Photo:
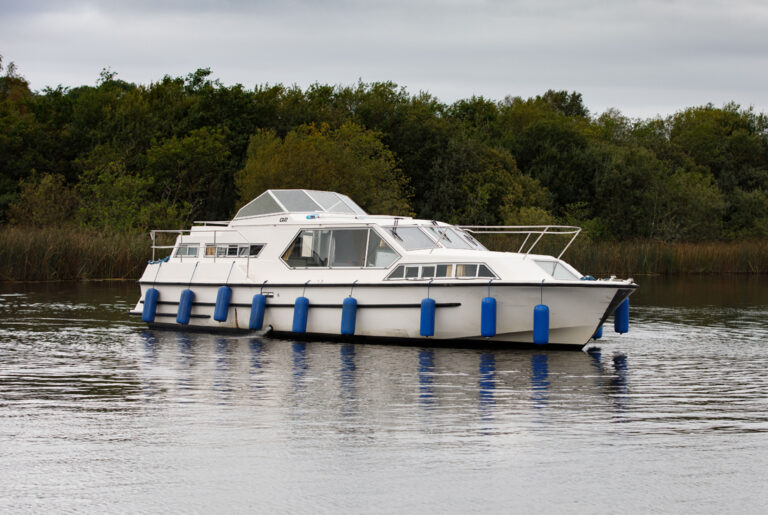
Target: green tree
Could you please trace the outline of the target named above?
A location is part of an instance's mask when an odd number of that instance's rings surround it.
[[[472,224],[498,224],[506,222],[519,208],[537,205],[541,207],[548,203],[548,196],[536,181],[521,174],[516,165],[514,159],[508,152],[495,149],[461,132],[452,138],[445,149],[434,162],[429,174],[431,185],[425,193],[421,216],[455,223]]]
[[[70,188],[66,186],[64,177],[57,174],[39,174],[35,173],[30,178],[20,180],[20,194],[18,200],[10,205],[9,212],[10,220],[13,224],[40,227],[57,227],[73,222],[73,215],[79,203],[79,199],[76,193]]]
[[[188,223],[202,216],[212,219],[225,219],[229,217],[234,201],[233,181],[225,135],[222,131],[205,128],[193,130],[187,135],[181,138],[174,136],[151,148],[146,153],[146,168],[144,174],[154,180],[152,189],[157,201],[166,203],[184,211],[184,219]]]
[[[352,123],[347,122],[335,130],[326,125],[316,126],[312,125],[302,126],[289,132],[284,139],[279,138],[273,130],[262,130],[253,135],[248,150],[248,157],[245,167],[236,173],[235,181],[242,205],[268,189],[295,188],[330,190],[346,194],[367,211],[373,213],[387,213],[410,214],[407,181],[396,167],[394,156],[382,143],[377,134]]]
[[[78,213],[78,219],[82,225],[103,232],[115,232],[119,233],[142,232],[154,227],[173,228],[183,228],[184,215],[188,210],[188,206],[179,206],[164,199],[159,200],[151,198],[155,179],[128,172],[124,161],[119,159],[109,160],[105,152],[101,157],[105,159],[95,167],[85,170],[77,187],[81,197],[88,200],[81,204]],[[91,158],[90,164],[96,164],[96,159]]]

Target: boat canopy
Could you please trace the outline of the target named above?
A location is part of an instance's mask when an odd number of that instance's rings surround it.
[[[334,192],[297,189],[281,189],[277,190],[268,190],[241,208],[233,219],[239,219],[264,215],[295,212],[312,212],[366,215],[366,212],[347,196]]]

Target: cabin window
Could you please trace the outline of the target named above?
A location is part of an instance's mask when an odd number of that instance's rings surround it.
[[[392,226],[387,228],[391,235],[407,250],[431,249],[435,244],[426,234],[417,227]]]
[[[332,252],[331,267],[363,267],[365,259],[369,229],[347,229],[345,230],[332,230]]]
[[[222,258],[229,257],[256,257],[264,246],[263,244],[252,245],[246,244],[228,244],[218,245],[206,244],[204,255],[207,258],[218,257]]]
[[[290,267],[327,267],[330,247],[330,242],[331,230],[302,230],[282,256],[282,258]]]
[[[398,255],[375,231],[371,230],[368,241],[366,264],[367,267],[380,267],[384,268],[389,267],[392,263],[398,259]]]
[[[456,267],[456,277],[472,278],[477,276],[477,270],[478,266],[475,264],[457,264]]]
[[[477,276],[481,278],[491,278],[495,277],[495,276],[486,265],[480,264],[478,270],[478,274]]]
[[[197,257],[198,255],[199,244],[184,244],[179,246],[176,252],[175,257]]]
[[[405,272],[405,277],[406,279],[413,278],[418,278],[419,276],[419,266],[407,266]]]
[[[399,265],[386,279],[442,279],[454,277],[453,272],[456,272],[455,278],[498,278],[486,264],[429,264]]]
[[[454,231],[447,227],[433,226],[429,226],[425,228],[439,243],[441,245],[448,248],[463,249],[470,249],[474,248],[467,243]]]
[[[298,268],[317,267],[359,268],[366,267],[377,267],[382,268],[390,266],[400,256],[371,229],[341,228],[329,230],[302,230],[281,257],[289,266]]]

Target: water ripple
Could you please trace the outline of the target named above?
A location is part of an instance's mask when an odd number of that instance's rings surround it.
[[[134,285],[33,287],[0,293],[0,438],[5,466],[14,473],[0,477],[0,511],[199,511],[224,506],[230,511],[263,510],[351,512],[431,511],[534,511],[545,498],[548,512],[612,512],[616,506],[633,506],[640,511],[732,510],[731,500],[748,512],[768,504],[760,479],[768,465],[768,352],[767,306],[759,303],[673,306],[667,300],[632,307],[632,331],[619,337],[605,330],[606,340],[591,345],[589,352],[507,351],[302,342],[147,330],[126,315],[136,295]],[[751,498],[733,493],[752,490]]]

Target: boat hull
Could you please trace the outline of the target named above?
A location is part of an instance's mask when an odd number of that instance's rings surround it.
[[[533,307],[539,304],[547,305],[550,313],[548,345],[555,347],[581,348],[619,304],[630,295],[636,286],[628,283],[583,281],[545,284],[507,283],[490,284],[476,282],[444,283],[438,284],[410,283],[354,285],[348,284],[280,285],[232,284],[232,297],[226,321],[214,321],[213,316],[219,284],[194,284],[190,287],[195,293],[189,324],[175,324],[181,293],[190,286],[182,283],[151,284],[142,282],[142,300],[148,288],[155,287],[160,293],[153,327],[209,331],[248,331],[253,295],[262,293],[268,297],[264,317],[264,331],[274,336],[307,339],[360,340],[424,344],[533,346]],[[488,296],[496,299],[496,335],[488,338],[481,336],[481,301]],[[357,299],[355,335],[341,335],[342,303],[348,295]],[[435,299],[435,321],[434,336],[427,337],[420,335],[421,301],[425,298]],[[293,332],[295,298],[304,296],[309,300],[306,331],[302,333]],[[132,314],[141,314],[143,307],[141,299]]]

